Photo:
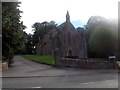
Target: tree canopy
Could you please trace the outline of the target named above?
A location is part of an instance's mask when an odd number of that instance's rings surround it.
[[[96,17],[91,17],[88,22],[87,24],[86,33],[87,31],[86,36],[87,41],[88,53],[88,57],[95,57],[108,58],[108,56],[113,55],[115,55],[116,57],[117,53],[117,47],[118,43],[117,45],[118,40],[117,29],[117,23],[114,22],[106,19],[102,17],[94,16]]]
[[[21,16],[20,15],[21,12],[18,7],[19,7],[19,3],[17,2],[2,2],[2,41],[3,53],[2,51],[3,60],[8,60],[10,64],[11,62],[11,60],[14,54],[15,54],[19,51],[23,50],[25,46],[25,44],[23,36],[23,30],[27,27],[25,26],[24,26],[22,21],[20,21]]]
[[[53,21],[48,22],[46,21],[45,21],[41,23],[37,22],[32,25],[33,31],[34,31],[33,38],[33,46],[36,46],[39,42],[40,45],[42,49],[43,47],[43,37],[51,30],[55,28],[56,28],[57,24]],[[41,54],[42,54],[42,53],[41,52]]]

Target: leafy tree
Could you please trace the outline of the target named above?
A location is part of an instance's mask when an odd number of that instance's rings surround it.
[[[55,28],[57,25],[54,21],[49,22],[45,21],[41,23],[37,22],[34,24],[33,24],[32,28],[34,28],[33,31],[34,31],[33,40],[33,46],[37,46],[38,42],[40,44],[41,48],[41,53],[42,55],[42,50],[44,46],[43,41],[44,36],[51,30]]]
[[[113,34],[109,29],[104,27],[99,27],[101,28],[97,28],[91,35],[90,39],[89,40],[90,46],[90,50],[95,53],[95,56],[98,57],[106,57],[106,58],[110,55],[114,55],[116,50],[116,41],[117,43],[116,39],[117,40]]]
[[[34,47],[33,46],[32,38],[32,34],[27,34],[27,38],[26,47],[26,53],[29,54],[33,54]]]
[[[9,66],[12,62],[13,55],[19,51],[23,50],[25,46],[23,35],[23,29],[24,29],[27,27],[22,24],[24,23],[20,21],[20,16],[21,18],[20,14],[21,12],[18,7],[19,7],[19,3],[17,2],[2,2],[2,43],[3,51],[2,49],[3,53],[2,51],[3,60],[7,60],[9,62]]]
[[[97,57],[104,58],[108,58],[109,55],[116,55],[117,57],[117,42],[118,38],[116,37],[118,37],[117,32],[117,24],[115,23],[113,23],[113,21],[108,20],[102,17],[98,17],[99,16],[95,17],[91,17],[88,22],[87,25],[86,31],[87,31],[86,35],[87,39],[88,55],[90,57]]]

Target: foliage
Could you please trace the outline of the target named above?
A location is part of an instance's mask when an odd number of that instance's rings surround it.
[[[33,54],[33,48],[34,50],[32,40],[32,34],[27,34],[27,38],[26,47],[26,53],[29,54]]]
[[[54,62],[54,57],[52,56],[46,56],[34,55],[22,55],[22,57],[27,58],[25,59],[36,61],[42,63],[53,65],[54,65],[55,61]]]
[[[23,29],[24,29],[27,27],[22,24],[24,23],[20,21],[20,16],[21,18],[20,13],[22,12],[18,9],[19,5],[19,3],[17,2],[2,2],[2,37],[3,35],[2,40],[3,53],[2,51],[3,60],[8,60],[9,64],[11,64],[13,55],[19,51],[22,51],[23,50],[25,46],[23,38]]]
[[[117,42],[118,38],[116,37],[118,37],[117,32],[117,24],[115,23],[113,23],[113,21],[108,20],[102,17],[91,17],[88,22],[87,25],[86,32],[87,30],[86,37],[87,44],[88,50],[88,57],[95,57],[104,58],[108,58],[108,56],[113,55],[117,56]]]
[[[37,46],[38,42],[40,45],[42,50],[43,48],[43,44],[44,46],[43,41],[43,37],[51,30],[55,28],[56,28],[57,24],[53,21],[49,22],[45,21],[41,23],[37,22],[32,25],[32,28],[34,28],[33,31],[34,31],[33,40],[33,46]],[[41,49],[41,53],[42,55],[42,51]]]

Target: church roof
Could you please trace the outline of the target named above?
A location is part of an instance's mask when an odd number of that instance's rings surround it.
[[[73,33],[74,35],[76,31],[76,30],[72,23],[70,22],[70,17],[68,12],[67,10],[66,18],[66,22],[63,23],[59,25],[59,26],[52,30],[48,32],[45,36],[43,41],[46,42],[48,42],[50,39],[51,38],[55,37],[58,33],[59,31],[63,32],[67,32],[67,30]],[[68,18],[69,20],[67,20]]]
[[[58,30],[56,28],[48,32],[45,36],[43,41],[46,42],[48,42],[50,39],[51,38],[55,37],[58,32]]]

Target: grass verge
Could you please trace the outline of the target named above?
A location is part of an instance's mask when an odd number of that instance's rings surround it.
[[[26,59],[39,62],[42,63],[53,65],[55,64],[54,57],[52,56],[48,56],[42,55],[44,56],[38,55],[19,55]]]

